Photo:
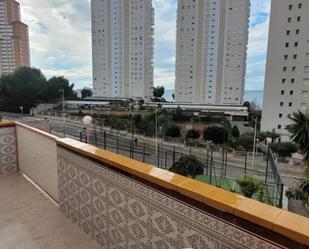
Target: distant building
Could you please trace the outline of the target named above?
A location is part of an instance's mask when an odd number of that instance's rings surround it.
[[[91,0],[92,14],[92,33],[93,55],[93,83],[94,97],[136,98],[144,98],[148,99],[152,96],[153,80],[153,40],[154,10],[151,0],[144,0],[140,1],[132,0]]]
[[[30,67],[30,64],[29,37],[28,26],[21,21],[20,10],[20,5],[17,1],[13,0],[0,0],[0,61],[0,74],[5,74],[14,72],[18,68],[24,66]]]
[[[266,71],[264,103],[262,118],[262,131],[270,131],[274,130],[281,135],[283,140],[288,140],[288,133],[285,127],[291,123],[286,116],[298,110],[307,111],[309,107],[309,14],[309,1],[305,0],[294,1],[288,0],[273,0],[271,8],[270,26],[270,30],[268,46],[268,53]]]
[[[176,90],[175,92],[176,102],[198,103],[216,105],[240,105],[243,101],[245,82],[247,51],[250,7],[250,0],[178,0],[177,35],[176,70]]]

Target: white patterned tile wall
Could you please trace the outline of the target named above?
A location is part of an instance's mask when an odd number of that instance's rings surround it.
[[[280,248],[263,239],[223,221],[204,212],[145,185],[113,171],[101,165],[73,153],[58,146],[59,201],[60,200],[60,211],[91,235],[103,248],[118,249],[124,248],[129,249],[171,249],[175,248],[214,249],[230,249],[235,248],[258,249],[271,249]]]
[[[17,170],[17,166],[16,145],[16,140],[15,127],[1,127],[0,130],[0,174],[2,174],[12,172]]]

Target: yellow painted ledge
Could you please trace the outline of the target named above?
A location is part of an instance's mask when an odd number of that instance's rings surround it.
[[[2,120],[0,123],[0,127],[2,127],[15,126],[15,122],[13,121]]]
[[[86,144],[80,142],[69,138],[57,139],[56,143],[64,147],[76,152],[81,155],[95,159],[101,162],[137,176],[168,189],[176,191],[188,197],[206,204],[221,211],[226,212],[280,234],[300,243],[309,246],[309,219],[268,205],[213,186],[185,177],[173,173],[162,169],[157,168],[141,162]]]

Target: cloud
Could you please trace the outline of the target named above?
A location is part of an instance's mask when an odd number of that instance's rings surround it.
[[[40,68],[47,76],[60,75],[67,77],[79,87],[87,86],[91,86],[92,80],[91,65],[92,67],[91,47],[90,0],[20,0],[22,11],[22,20],[29,25],[30,33],[31,60],[33,66]],[[154,75],[154,79],[155,85],[163,85],[170,89],[174,88],[175,74],[176,32],[176,22],[177,0],[153,0],[153,4],[155,8],[155,47],[154,62],[155,66]],[[247,89],[262,89],[264,80],[264,72],[267,43],[267,35],[269,18],[270,0],[251,0],[250,36],[249,41],[247,79]]]

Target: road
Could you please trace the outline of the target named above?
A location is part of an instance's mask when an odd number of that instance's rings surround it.
[[[94,127],[87,132],[85,130],[83,124],[75,122],[65,122],[60,119],[50,119],[36,118],[29,116],[22,117],[17,114],[2,114],[2,117],[6,119],[16,120],[22,123],[35,127],[47,130],[50,129],[53,134],[59,137],[69,137],[86,142],[87,138],[89,139],[89,143],[116,153],[163,168],[169,169],[168,168],[183,155],[192,154],[197,156],[205,164],[205,174],[209,174],[211,169],[213,175],[221,176],[226,174],[227,177],[235,179],[244,175],[244,159],[238,160],[229,156],[227,162],[223,162],[223,153],[217,152],[213,153],[213,167],[211,167],[211,153],[205,149],[194,149],[187,148],[182,145],[174,147],[167,143],[160,142],[157,151],[156,148],[154,138],[147,138],[135,135],[134,134],[132,143],[132,135],[125,132],[114,132],[107,128],[99,127]],[[252,169],[248,165],[247,174],[264,180],[265,175],[266,163],[262,161],[258,169]],[[247,164],[251,164],[249,160]]]

